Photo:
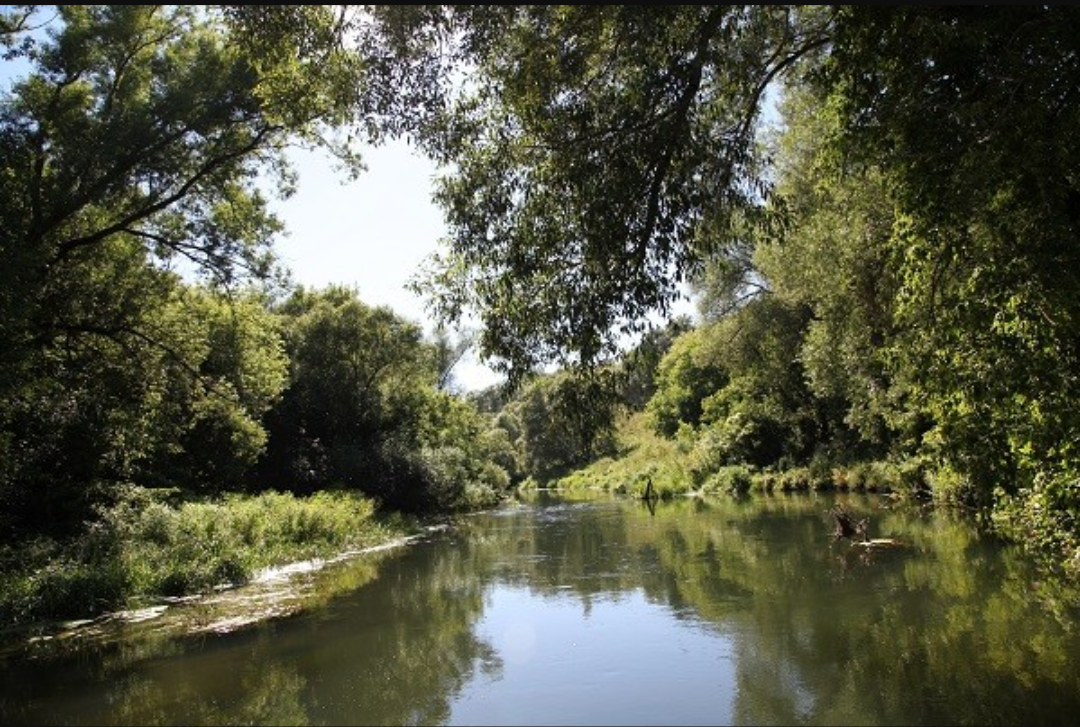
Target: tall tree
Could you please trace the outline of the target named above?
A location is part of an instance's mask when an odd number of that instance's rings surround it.
[[[278,309],[282,318],[291,366],[289,385],[267,417],[271,436],[266,453],[255,473],[255,486],[285,489],[306,494],[318,489],[345,488],[363,491],[391,509],[416,511],[454,509],[468,503],[488,502],[508,484],[507,474],[492,458],[506,454],[473,404],[440,389],[441,370],[434,365],[441,345],[424,340],[420,326],[397,316],[387,308],[366,306],[351,287],[331,286],[321,290],[298,289]]]
[[[418,325],[401,319],[387,308],[364,305],[353,289],[333,285],[323,290],[297,289],[281,307],[291,369],[289,386],[270,418],[271,450],[261,474],[268,485],[306,492],[326,486],[365,487],[364,478],[377,478],[376,453],[380,439],[404,424],[414,428],[415,416],[411,410],[420,387],[435,385],[436,374],[429,365],[429,354]]]
[[[785,69],[825,45],[828,9],[784,6],[578,6],[488,6],[475,10],[455,6],[449,20],[460,24],[466,57],[473,67],[429,147],[455,169],[439,183],[436,198],[445,211],[450,229],[445,251],[433,258],[428,272],[436,308],[451,317],[475,308],[482,322],[481,349],[515,379],[542,363],[595,364],[616,352],[624,335],[641,332],[650,311],[666,312],[680,291],[679,286],[705,255],[726,243],[735,210],[753,210],[763,195],[753,144],[768,87]]]
[[[848,424],[859,431],[864,442],[884,453],[896,434],[908,428],[910,401],[905,400],[903,371],[890,354],[898,336],[894,310],[899,286],[897,260],[890,245],[896,210],[880,167],[845,156],[839,145],[841,133],[835,112],[805,84],[788,84],[779,107],[782,129],[769,142],[776,165],[776,187],[769,206],[785,219],[769,233],[757,236],[752,262],[775,296],[812,311],[804,337],[793,352],[804,368],[811,390],[820,398],[843,402]]]
[[[290,139],[317,139],[320,130],[350,118],[356,80],[346,78],[350,65],[296,46],[275,47],[247,42],[242,21],[233,35],[214,6],[65,5],[57,6],[4,6],[0,28],[5,63],[17,69],[12,89],[0,99],[0,365],[0,490],[8,512],[32,512],[39,503],[82,503],[95,486],[133,477],[132,462],[149,454],[139,450],[147,400],[170,390],[159,379],[181,376],[206,386],[203,347],[172,324],[166,310],[181,302],[181,273],[223,288],[274,275],[272,241],[282,227],[267,208],[265,179],[274,180],[276,193],[290,194],[292,180],[282,154]],[[79,522],[81,514],[75,511],[55,522]],[[43,505],[38,521],[51,522]]]
[[[938,443],[937,455],[966,482],[964,496],[985,501],[997,486],[1008,492],[1033,484],[1038,473],[1075,481],[1080,465],[1075,433],[1080,420],[1080,197],[1080,145],[1073,131],[1080,122],[1080,11],[1070,6],[950,7],[897,7],[875,12],[851,6],[841,10],[832,59],[823,76],[846,120],[852,150],[876,161],[887,177],[902,217],[890,244],[901,263],[900,315],[906,332],[896,351],[914,373],[937,426],[927,441]]]

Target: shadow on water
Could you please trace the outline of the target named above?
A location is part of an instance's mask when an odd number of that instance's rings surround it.
[[[868,522],[868,538],[893,541],[897,547],[874,547],[832,538],[831,495],[666,500],[652,503],[594,493],[572,497],[538,491],[502,508],[473,515],[409,545],[282,575],[278,582],[170,610],[174,619],[148,613],[143,621],[93,625],[79,637],[48,639],[4,653],[0,662],[0,719],[6,724],[840,724],[1070,724],[1080,706],[1080,639],[1075,616],[1042,610],[1032,596],[1032,574],[1014,552],[984,539],[964,522],[939,513],[893,507],[878,497],[844,496],[838,501]]]

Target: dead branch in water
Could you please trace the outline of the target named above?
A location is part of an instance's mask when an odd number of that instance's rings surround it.
[[[836,522],[832,537],[836,540],[847,538],[853,541],[857,539],[867,543],[869,539],[867,533],[868,518],[864,518],[857,520],[841,505],[835,505],[829,512]]]
[[[832,536],[834,540],[849,539],[853,545],[863,546],[868,549],[904,547],[904,543],[894,538],[869,538],[867,532],[868,518],[856,519],[841,505],[837,505],[830,509],[829,514],[834,518],[835,526]]]

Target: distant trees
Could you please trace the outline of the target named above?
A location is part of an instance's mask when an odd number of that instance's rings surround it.
[[[507,408],[519,421],[522,464],[524,472],[542,482],[571,471],[613,451],[614,443],[613,437],[617,406],[603,379],[580,379],[564,372],[533,379]]]
[[[443,371],[437,355],[438,344],[425,341],[418,325],[403,319],[384,307],[370,307],[360,300],[355,290],[333,286],[317,291],[300,288],[278,307],[291,368],[290,381],[276,406],[267,415],[270,437],[266,454],[257,470],[252,484],[307,494],[320,489],[335,488],[361,490],[395,509],[415,511],[461,508],[471,499],[480,503],[499,495],[509,486],[508,476],[490,461],[497,451],[484,439],[489,426],[473,407],[437,387]]]

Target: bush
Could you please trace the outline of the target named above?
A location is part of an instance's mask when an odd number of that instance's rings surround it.
[[[950,466],[943,465],[931,472],[928,478],[933,499],[940,504],[951,506],[978,506],[983,498],[979,488],[970,477]]]
[[[702,493],[720,493],[732,495],[740,495],[749,492],[753,484],[753,474],[748,467],[741,465],[729,465],[721,468],[707,479],[702,488]]]
[[[1018,544],[1047,571],[1075,584],[1080,582],[1080,479],[1042,474],[1036,477],[1031,488],[1023,488],[1014,495],[1007,495],[1001,487],[996,492],[997,503],[991,514],[991,523],[997,533]]]

